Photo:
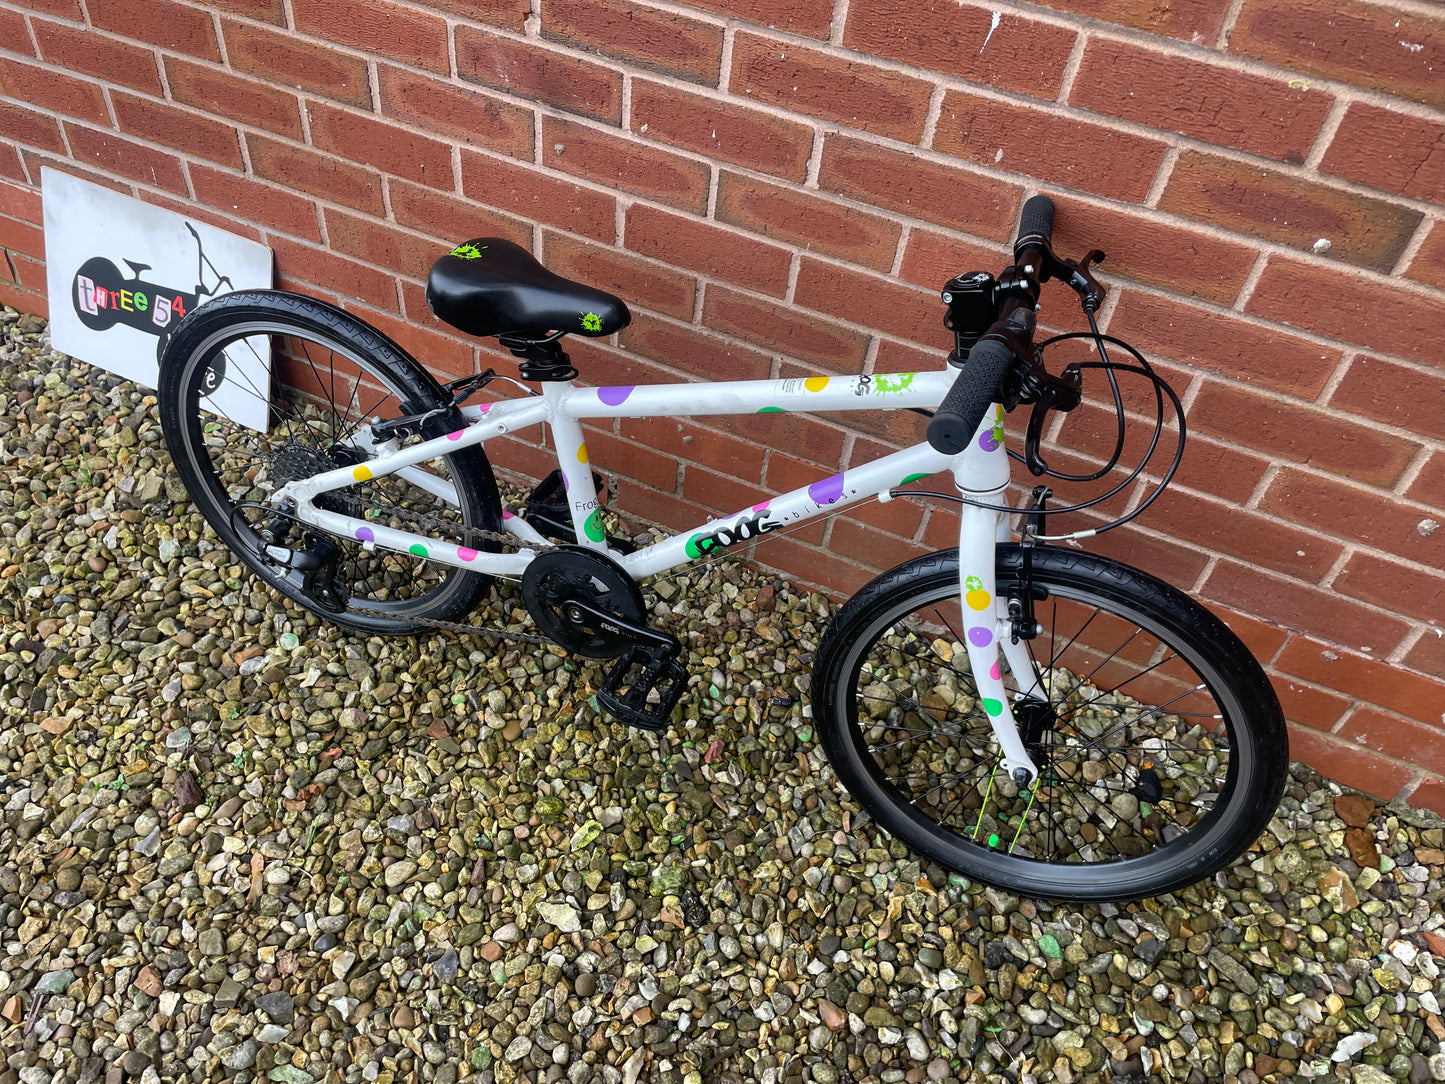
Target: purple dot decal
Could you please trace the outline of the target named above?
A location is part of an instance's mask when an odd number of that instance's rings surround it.
[[[810,498],[820,506],[835,503],[843,495],[844,475],[840,473],[809,486],[808,491]]]
[[[999,662],[995,661],[989,671],[989,677],[995,680],[1001,680],[1001,667]]]
[[[457,549],[457,555],[461,560],[469,562],[474,560],[478,556],[478,551],[467,547],[459,546]]]
[[[1000,448],[1001,442],[995,434],[994,430],[991,429],[980,436],[979,441],[979,446],[982,450],[991,452]]]
[[[625,402],[636,386],[617,386],[615,387],[601,387],[597,389],[598,398],[604,404],[610,406],[618,406]]]
[[[990,629],[982,627],[976,627],[968,630],[968,639],[974,646],[983,647],[988,646],[993,640],[993,635]]]
[[[363,542],[373,542],[375,537],[371,528],[367,527],[361,527],[356,530],[356,535],[357,539]]]

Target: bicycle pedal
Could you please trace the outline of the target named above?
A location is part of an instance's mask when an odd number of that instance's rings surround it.
[[[603,679],[603,684],[597,695],[599,705],[620,722],[651,732],[659,732],[666,728],[673,710],[687,687],[688,672],[672,651],[662,648],[650,648],[639,645],[631,647],[616,660]],[[655,691],[659,694],[657,704],[649,703],[649,695]]]

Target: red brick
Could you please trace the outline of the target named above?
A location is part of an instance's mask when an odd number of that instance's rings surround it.
[[[1090,41],[1071,91],[1070,102],[1082,108],[1294,163],[1303,163],[1333,102],[1333,96],[1320,91],[1292,88],[1283,81],[1248,74],[1189,58],[1166,55],[1136,44],[1094,38]]]
[[[1445,83],[1440,73],[1445,70],[1445,20],[1354,0],[1246,0],[1230,34],[1229,51],[1285,67],[1384,91],[1438,107],[1445,106]]]
[[[712,86],[718,84],[723,37],[723,26],[669,11],[620,0],[568,0],[564,3],[543,5],[542,36],[581,50],[594,52],[652,70]]]
[[[37,151],[25,150],[23,154],[23,160],[29,175],[39,178],[43,169],[49,168],[109,189],[119,194],[133,197],[136,193],[132,185],[127,181],[123,181],[78,162],[74,159],[54,157]]]
[[[1410,672],[1390,663],[1333,647],[1326,643],[1304,637],[1296,637],[1289,642],[1274,664],[1276,669],[1421,721],[1440,723],[1445,706],[1445,684]]]
[[[1445,577],[1431,576],[1417,569],[1398,564],[1371,553],[1356,552],[1334,580],[1335,590],[1395,612],[1428,620],[1438,619],[1445,610]]]
[[[520,42],[459,25],[455,34],[458,73],[463,79],[500,88],[522,97],[538,99],[564,110],[615,124],[620,124],[622,76],[620,72],[598,64],[563,54],[541,45]]]
[[[542,139],[543,159],[549,167],[574,174],[612,188],[630,192],[698,214],[705,214],[711,173],[710,168],[704,163],[674,154],[638,140],[608,134],[565,119],[544,117]]]
[[[296,30],[356,49],[380,55],[390,61],[446,73],[450,71],[446,21],[437,16],[381,0],[292,0],[292,11]]]
[[[842,44],[862,52],[940,71],[953,78],[1050,99],[1056,97],[1076,36],[1074,30],[1021,17],[1010,11],[999,18],[986,7],[945,0],[851,0]]]
[[[1289,736],[1291,758],[1309,765],[1327,777],[1376,797],[1390,801],[1408,783],[1415,772],[1412,768],[1387,759],[1353,743],[1303,727],[1291,726]]]
[[[630,118],[633,131],[646,137],[720,160],[795,181],[804,180],[814,134],[810,127],[727,101],[639,79],[633,82]]]
[[[278,86],[301,88],[323,97],[365,109],[371,108],[371,94],[366,60],[317,44],[297,40],[291,34],[224,19],[223,32],[230,66],[237,71]]]
[[[1205,383],[1190,409],[1189,418],[1192,427],[1238,441],[1242,446],[1383,487],[1393,483],[1419,450],[1419,445],[1378,431],[1357,422],[1329,417],[1304,404],[1262,396],[1244,387],[1211,381]]]
[[[383,214],[380,177],[375,173],[341,161],[332,156],[293,146],[251,134],[247,139],[253,172],[258,176],[300,191],[378,216]]]
[[[851,507],[847,513],[848,517],[906,540],[912,540],[917,534],[928,506],[924,501],[900,497],[887,502],[870,501]],[[865,442],[860,439],[855,445],[854,466],[880,457],[871,454],[862,460],[856,456],[857,445]],[[770,471],[773,460],[782,458],[779,453],[773,453],[770,462]],[[818,477],[814,467],[809,484]]]
[[[17,284],[22,288],[44,293],[47,288],[46,266],[43,260],[31,258],[14,252],[9,252],[9,259],[16,272]]]
[[[447,334],[443,334],[382,312],[369,310],[356,313],[388,336],[443,382],[476,372],[475,349],[471,344]]]
[[[689,500],[645,486],[629,477],[617,477],[617,506],[630,514],[677,532],[692,529],[713,518],[713,513]]]
[[[730,516],[759,503],[765,496],[756,488],[740,481],[734,476],[694,464],[689,464],[684,468],[682,482],[682,496],[719,516]]]
[[[542,172],[538,168],[472,152],[462,152],[463,192],[469,199],[611,244],[616,237],[616,200],[613,196],[574,184],[567,180]]]
[[[876,568],[884,569],[893,567],[909,559],[930,552],[929,547],[848,519],[846,513],[834,520],[828,548],[839,556]]]
[[[858,61],[850,61],[780,41],[740,32],[734,40],[733,63],[729,84],[730,93],[907,142],[916,142],[923,133],[932,87],[930,83]]]
[[[11,0],[13,6],[49,14],[79,22],[84,20],[84,15],[78,0]]]
[[[859,564],[825,550],[794,539],[776,531],[763,537],[752,557],[758,564],[781,571],[794,581],[821,587],[836,597],[844,597],[855,592],[876,576],[880,569]]]
[[[528,161],[533,157],[534,111],[480,92],[462,88],[431,77],[382,64],[378,66],[382,112],[401,121],[447,136],[455,141],[486,148]]]
[[[1161,4],[1153,0],[1040,0],[1048,6],[1107,22],[1132,27],[1197,43],[1211,43],[1216,39],[1231,0],[1196,0],[1183,4]]]
[[[707,292],[704,303],[703,324],[728,334],[732,334],[803,361],[813,361],[826,367],[832,372],[856,372],[860,369],[868,339],[865,334],[839,327],[830,321],[807,316],[789,308],[750,297],[719,287],[712,287]]]
[[[43,206],[39,191],[25,184],[13,184],[0,182],[0,215],[32,223],[39,224],[43,221]]]
[[[655,264],[614,248],[594,244],[569,236],[548,231],[544,236],[544,263],[553,272],[621,296],[632,307],[644,307],[681,320],[690,320],[693,312],[696,292],[695,280],[661,264]]]
[[[521,32],[531,9],[530,0],[427,0],[427,6],[447,11],[473,21],[501,27]]]
[[[1147,195],[1166,148],[1159,142],[1100,125],[1087,123],[1046,110],[1037,110],[952,90],[944,99],[933,148],[962,158],[1117,199],[1139,202]]]
[[[768,355],[755,349],[716,337],[699,328],[683,326],[641,314],[635,314],[632,324],[620,333],[619,342],[623,348],[664,364],[696,380],[720,381],[766,379],[770,374],[771,360]]]
[[[7,305],[21,312],[48,318],[49,313],[46,295],[30,292],[17,287],[0,284],[0,304]]]
[[[117,91],[112,93],[112,102],[121,131],[236,169],[243,168],[237,131],[230,125],[165,104]]]
[[[689,6],[794,33],[827,40],[834,8],[833,0],[693,0]]]
[[[1426,463],[1418,476],[1407,492],[1408,497],[1438,511],[1445,510],[1445,453],[1436,451]]]
[[[944,307],[936,291],[925,291],[877,276],[864,274],[809,258],[803,258],[795,293],[796,304],[852,323],[864,325],[897,337],[938,347],[941,354],[953,345],[953,335],[941,324]],[[837,370],[851,372],[851,367]]]
[[[13,253],[18,252],[43,260],[45,252],[43,228],[30,223],[12,219],[0,218],[0,246]]]
[[[156,95],[163,93],[159,77],[156,54],[151,50],[105,37],[92,31],[32,18],[32,29],[44,59],[79,74],[89,75]]]
[[[58,121],[52,116],[0,101],[0,136],[21,143],[63,155],[66,150]]]
[[[1407,804],[1415,808],[1432,810],[1445,817],[1445,780],[1439,779],[1427,778],[1403,799]]]
[[[1251,653],[1263,664],[1268,664],[1288,639],[1289,633],[1281,628],[1235,610],[1212,604],[1208,607],[1215,615],[1225,622]]]
[[[267,243],[275,250],[277,271],[280,278],[302,282],[342,296],[356,298],[376,307],[397,308],[396,285],[394,276],[337,255],[328,250],[310,246],[272,234]]]
[[[1399,557],[1437,568],[1445,568],[1445,555],[1438,541],[1420,533],[1416,528],[1427,516],[1427,510],[1406,505],[1397,498],[1287,468],[1276,477],[1262,498],[1260,507],[1305,526],[1313,527],[1334,536],[1362,543]]]
[[[648,486],[667,492],[674,492],[677,483],[678,465],[675,460],[634,441],[624,440],[591,426],[586,426],[586,435],[589,457],[593,464],[615,474],[623,474]]]
[[[625,247],[647,256],[715,278],[780,297],[785,293],[791,257],[788,252],[742,234],[722,229],[708,223],[675,215],[637,203],[626,211]]]
[[[110,120],[101,88],[93,84],[36,66],[8,58],[0,66],[0,94],[34,105],[47,113],[57,113],[108,126]]]
[[[311,127],[311,140],[317,149],[412,181],[451,191],[455,186],[450,145],[446,143],[423,136],[388,122],[337,109],[318,103],[308,103],[307,109]]]
[[[910,233],[898,277],[915,284],[941,291],[943,285],[960,273],[976,270],[995,271],[1012,262],[1009,250],[1003,245],[986,246],[966,238],[959,238],[916,227]]]
[[[1355,360],[1331,396],[1330,405],[1423,435],[1445,440],[1445,385],[1438,371],[1426,372],[1367,356],[1361,356]]]
[[[1378,613],[1338,594],[1224,559],[1217,564],[1199,594],[1207,598],[1250,613],[1274,624],[1356,647],[1368,646],[1382,653],[1391,650],[1410,628],[1407,623]]]
[[[1018,186],[988,179],[959,167],[884,148],[850,137],[829,133],[824,146],[819,182],[820,188],[952,229],[962,230],[990,240],[1003,241],[1010,239],[1023,193]]]
[[[220,55],[212,16],[203,9],[173,0],[168,0],[163,4],[138,4],[131,0],[88,0],[87,8],[92,26],[126,38],[147,42],[168,50],[185,53],[208,60],[220,60]]]
[[[1258,567],[1270,569],[1311,581],[1323,576],[1343,552],[1343,547],[1314,533],[1275,522],[1249,510],[1187,494],[1166,490],[1144,515],[1144,525],[1178,539],[1194,543],[1217,553],[1241,559]]]
[[[295,94],[277,89],[256,80],[245,79],[211,67],[169,57],[164,62],[172,99],[213,114],[299,140],[303,135],[298,100]]]
[[[282,0],[209,0],[209,6],[260,21],[270,22],[279,26],[285,26],[285,16]]]
[[[1140,350],[1260,386],[1310,399],[1318,395],[1334,372],[1340,357],[1340,349],[1323,347],[1272,328],[1265,328],[1227,315],[1129,289],[1122,293],[1107,330]]]
[[[1413,669],[1445,680],[1445,639],[1441,638],[1439,626],[1431,624],[1426,626],[1424,634],[1404,656],[1403,664]]]
[[[1253,165],[1186,151],[1176,164],[1159,204],[1161,209],[1307,251],[1320,237],[1330,240],[1329,256],[1385,273],[1392,269],[1423,217],[1422,212],[1310,182]]]
[[[1418,361],[1445,367],[1445,341],[1436,331],[1440,316],[1440,300],[1414,290],[1363,278],[1343,279],[1337,269],[1272,256],[1246,307],[1247,311],[1319,334]]]
[[[265,239],[261,230],[239,222],[234,216],[222,214],[201,206],[187,199],[178,199],[171,196],[145,190],[141,190],[138,197],[145,202],[166,209],[184,217],[210,224],[219,229],[262,243]]]
[[[173,155],[124,139],[114,132],[95,130],[75,124],[66,124],[72,156],[78,161],[111,173],[182,195],[186,195],[186,183],[181,162]]]
[[[492,236],[505,238],[530,250],[532,229],[529,224],[510,215],[480,207],[476,203],[446,195],[431,189],[393,181],[390,185],[391,208],[397,223],[442,238],[448,246],[467,239]],[[440,257],[444,250],[439,246],[432,259]]]
[[[321,241],[315,204],[310,200],[287,191],[260,183],[248,177],[237,176],[194,163],[190,169],[192,183],[197,200],[233,217],[251,221],[314,242]]]
[[[1445,124],[1362,103],[1352,103],[1320,164],[1321,170],[1367,185],[1438,203],[1445,202]]]
[[[901,230],[898,223],[809,193],[724,171],[720,176],[716,218],[767,237],[885,271],[891,268]]]
[[[35,56],[34,46],[31,42],[25,18],[22,13],[16,11],[0,10],[0,40],[6,43],[7,51],[30,57]]]
[[[760,485],[766,449],[754,443],[741,440],[688,419],[660,418],[622,419],[622,435],[647,447],[689,462],[707,464],[745,482]]]
[[[1438,220],[1432,227],[1424,242],[1405,273],[1412,279],[1445,291],[1445,224]]]
[[[1101,269],[1108,275],[1119,275],[1173,292],[1186,294],[1228,306],[1234,302],[1258,256],[1257,249],[1247,245],[1215,239],[1178,224],[1146,220],[1109,207],[1102,207],[1066,197],[1056,199],[1055,250],[1077,258],[1096,247],[1108,255]]]
[[[424,280],[434,261],[447,250],[433,240],[366,218],[354,216],[328,208],[324,213],[329,247],[334,251],[354,257],[413,279]]]
[[[1305,725],[1320,731],[1330,731],[1351,707],[1351,699],[1291,678],[1287,675],[1269,673],[1269,678],[1285,717],[1289,722]]]

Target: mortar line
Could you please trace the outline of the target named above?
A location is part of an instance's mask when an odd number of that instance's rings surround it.
[[[1061,104],[1067,103],[1083,59],[1087,44],[1090,39],[1089,32],[1085,29],[1078,34],[1065,65],[1061,78],[1060,90],[1054,99]]]
[[[1305,169],[1319,172],[1320,163],[1334,139],[1351,103],[1343,98],[1337,97],[1331,106],[1302,165]]]

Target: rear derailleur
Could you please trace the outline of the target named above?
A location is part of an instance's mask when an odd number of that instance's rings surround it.
[[[616,660],[606,674],[598,694],[598,705],[623,723],[651,731],[662,731],[686,687],[688,674],[679,661],[682,646],[675,637],[647,627],[643,595],[634,580],[611,557],[577,546],[562,546],[535,556],[522,576],[522,597],[539,630],[559,645],[584,657]]]

